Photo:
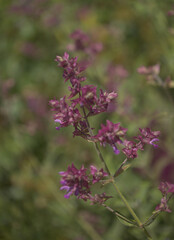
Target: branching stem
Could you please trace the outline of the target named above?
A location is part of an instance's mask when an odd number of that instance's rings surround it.
[[[143,225],[138,217],[127,201],[126,199],[119,189],[115,181],[114,176],[113,178],[109,169],[102,155],[97,143],[95,142],[93,142],[96,150],[100,159],[104,165],[107,172],[110,177],[112,177],[112,181],[113,184],[115,189],[120,197],[124,203],[126,207],[130,213],[137,223],[137,224],[144,232],[148,240],[152,240],[152,238],[146,229]],[[91,136],[94,136],[92,131],[86,114],[85,109],[86,108],[82,107],[84,115],[87,125],[89,132]]]

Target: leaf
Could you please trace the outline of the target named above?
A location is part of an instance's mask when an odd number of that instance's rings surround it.
[[[122,224],[129,227],[137,227],[137,225],[134,221],[133,223],[133,219],[131,224],[131,222],[126,222],[128,221],[124,220],[121,218],[117,216],[117,217]]]
[[[114,175],[114,177],[117,177],[118,176],[127,170],[131,165],[131,163],[129,163],[125,165],[120,168],[119,169]]]

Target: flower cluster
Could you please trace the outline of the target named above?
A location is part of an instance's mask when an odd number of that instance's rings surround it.
[[[161,200],[161,202],[158,206],[157,204],[156,210],[162,211],[171,212],[171,211],[168,206],[167,204],[170,198],[174,193],[174,184],[172,184],[168,182],[161,182],[159,186],[159,190],[160,190],[163,196]],[[167,195],[172,194],[169,196]]]
[[[157,137],[161,134],[159,133],[161,132],[157,131],[152,132],[149,128],[139,129],[141,134],[133,138],[139,141],[138,142],[132,141],[130,141],[125,138],[127,130],[127,129],[120,126],[120,123],[115,124],[108,120],[107,119],[106,126],[102,124],[101,128],[98,132],[98,134],[94,136],[95,140],[100,142],[101,146],[105,146],[107,142],[113,149],[115,154],[119,154],[120,150],[118,149],[118,145],[122,145],[123,147],[122,152],[127,156],[125,157],[133,159],[137,157],[137,151],[140,150],[144,150],[144,145],[147,144],[153,145],[156,149],[157,145],[153,142],[160,141]]]
[[[87,140],[93,141],[96,145],[98,141],[102,146],[106,146],[108,143],[113,149],[115,154],[119,154],[121,150],[129,160],[137,157],[137,150],[144,150],[144,145],[149,144],[158,147],[155,143],[158,139],[160,132],[158,131],[153,132],[148,128],[140,129],[140,134],[130,141],[126,137],[127,129],[122,127],[120,123],[114,123],[108,120],[106,121],[106,125],[102,124],[96,135],[92,133],[93,128],[90,127],[88,117],[99,114],[103,112],[107,112],[108,106],[113,100],[117,98],[117,92],[112,92],[108,93],[100,89],[97,95],[97,87],[93,85],[83,85],[83,82],[87,79],[81,74],[84,70],[77,61],[77,57],[73,58],[70,58],[68,53],[64,53],[63,57],[57,56],[55,59],[59,67],[63,68],[63,77],[65,81],[70,83],[68,89],[70,93],[68,97],[64,96],[60,100],[54,99],[49,102],[54,112],[54,122],[60,124],[55,128],[58,130],[63,127],[74,126],[73,136],[80,136]],[[66,190],[65,198],[69,198],[71,195],[75,195],[78,199],[89,200],[93,204],[98,203],[103,204],[111,196],[106,196],[106,193],[91,195],[91,186],[102,181],[108,174],[102,169],[99,170],[91,164],[89,173],[87,173],[87,169],[83,166],[78,170],[73,164],[64,172],[60,172],[61,177],[61,190]],[[75,32],[74,37],[79,48],[83,48],[84,47],[83,43],[87,42],[87,37],[79,32]],[[81,43],[78,38],[80,35]]]
[[[60,189],[62,190],[66,190],[68,192],[63,196],[68,199],[71,195],[73,195],[77,196],[77,198],[85,200],[83,201],[90,200],[92,204],[97,203],[104,203],[107,199],[111,198],[104,193],[100,194],[95,194],[93,197],[91,194],[91,186],[95,184],[96,183],[98,183],[105,178],[105,177],[109,175],[102,169],[98,170],[95,166],[90,165],[90,173],[87,174],[87,168],[83,168],[85,167],[83,166],[79,169],[78,169],[72,164],[73,165],[69,166],[66,172],[59,172],[59,173],[62,177],[61,181],[60,182],[62,186]]]
[[[155,64],[157,65],[147,67],[143,66],[139,67],[137,70],[138,73],[144,75],[158,75],[160,72],[160,65],[159,64]]]
[[[145,75],[147,80],[150,82],[152,82],[152,83],[156,81],[159,75],[160,71],[160,65],[158,64],[155,65],[147,67],[143,66],[142,66],[137,69],[137,72],[142,75]]]
[[[92,85],[86,85],[82,86],[82,82],[86,80],[85,76],[81,76],[81,74],[84,69],[80,67],[77,61],[77,57],[73,58],[69,58],[69,54],[65,53],[63,57],[57,56],[55,60],[58,64],[59,67],[63,68],[63,77],[65,80],[65,82],[70,81],[71,85],[68,88],[70,94],[68,98],[65,96],[59,100],[54,99],[50,101],[51,108],[55,112],[54,117],[54,121],[60,125],[55,129],[58,129],[72,125],[74,128],[73,136],[80,136],[87,139],[92,137],[89,136],[89,131],[85,117],[86,117],[102,113],[107,111],[108,105],[113,100],[117,97],[117,93],[113,92],[109,93],[105,92],[101,89],[100,90],[99,96],[97,96],[97,88]],[[81,111],[86,111],[86,116],[82,115]]]
[[[159,141],[158,136],[159,138],[160,132],[158,131],[151,132],[150,128],[145,128],[143,129],[139,128],[140,133],[141,134],[133,138],[139,141],[137,142],[133,141],[129,141],[125,140],[123,144],[126,147],[122,149],[123,153],[129,158],[131,158],[133,159],[137,157],[137,151],[140,150],[144,150],[144,145],[147,144],[153,145],[156,148],[159,146],[154,143],[154,142]]]
[[[89,56],[93,56],[102,51],[103,47],[102,43],[94,43],[90,40],[89,36],[80,30],[76,30],[69,36],[74,40],[74,44],[69,44],[68,46],[68,50],[75,51],[82,51],[89,55]]]
[[[107,143],[111,145],[115,153],[115,154],[119,154],[120,152],[117,147],[116,145],[118,142],[118,144],[122,143],[120,137],[124,137],[127,131],[128,130],[120,126],[120,123],[115,124],[108,120],[106,126],[102,124],[101,127],[101,128],[98,132],[98,133],[95,137],[95,139],[99,141],[104,147],[106,144]]]
[[[68,98],[65,96],[59,100],[54,99],[50,101],[50,105],[52,106],[52,110],[55,112],[54,117],[54,121],[60,125],[56,129],[58,130],[63,127],[66,127],[70,125],[74,126],[73,136],[80,136],[86,139],[96,142],[98,141],[103,146],[109,144],[114,150],[115,154],[119,154],[120,150],[118,149],[118,145],[122,145],[122,152],[129,158],[133,159],[137,157],[137,150],[144,150],[144,144],[150,144],[157,148],[157,146],[154,142],[158,141],[158,137],[161,132],[152,132],[149,128],[141,129],[140,127],[140,132],[141,134],[133,138],[139,142],[131,141],[127,140],[125,136],[127,131],[127,129],[120,126],[120,123],[113,123],[107,119],[106,126],[102,124],[100,129],[96,135],[92,136],[89,131],[89,127],[87,121],[87,117],[102,113],[107,111],[109,103],[111,103],[117,96],[117,92],[105,92],[101,89],[98,97],[97,92],[97,88],[93,85],[86,85],[82,86],[82,82],[86,81],[86,78],[80,74],[85,70],[80,67],[77,61],[77,57],[73,58],[70,58],[68,53],[64,53],[64,57],[57,56],[55,60],[57,61],[59,67],[63,68],[63,77],[65,81],[70,81],[71,85],[68,87],[70,94]],[[149,74],[156,71],[156,75],[158,71],[158,65],[146,69],[145,67],[140,71],[143,73]],[[87,37],[82,35],[81,37],[83,41],[87,41]],[[77,36],[78,35],[77,33],[73,36]]]

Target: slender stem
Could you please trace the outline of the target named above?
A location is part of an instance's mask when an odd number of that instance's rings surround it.
[[[130,220],[123,215],[119,213],[119,212],[114,210],[110,207],[103,203],[101,205],[103,206],[108,210],[113,213],[119,218],[120,218],[128,223],[132,224],[136,226],[137,226],[136,223]]]
[[[93,142],[94,145],[98,155],[104,165],[106,170],[109,176],[110,175],[111,177],[111,174],[108,168],[102,155],[96,142]],[[87,125],[87,126],[91,136],[94,136],[89,123],[86,113],[84,107],[82,108],[83,110],[84,115]]]
[[[123,201],[129,211],[140,227],[142,227],[142,224],[140,220],[137,216],[133,210],[130,206],[129,204],[123,195],[120,191],[116,184],[115,183],[114,179],[113,178],[113,183],[114,187],[116,190],[118,194]]]
[[[138,217],[135,213],[134,211],[129,204],[126,199],[120,191],[116,184],[115,180],[112,176],[103,157],[98,146],[96,142],[94,142],[95,148],[97,152],[99,157],[104,165],[107,172],[108,172],[109,176],[111,176],[113,181],[112,182],[118,194],[124,203],[130,213],[137,223],[139,227],[143,229],[144,232],[147,237],[147,239],[151,240],[152,239],[150,235],[147,231],[145,227],[143,225]],[[94,136],[89,123],[84,107],[82,107],[84,115],[84,117],[85,117],[89,132],[90,132],[91,136]]]
[[[159,211],[161,210],[157,211],[150,216],[143,224],[145,226],[151,225],[149,224],[152,223],[153,220],[159,215],[161,211]]]

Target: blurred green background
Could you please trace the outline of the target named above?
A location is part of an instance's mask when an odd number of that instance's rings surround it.
[[[60,191],[60,177],[57,173],[66,169],[73,161],[78,168],[82,165],[88,166],[93,163],[97,166],[102,167],[92,144],[87,142],[80,138],[72,138],[72,127],[56,131],[48,101],[54,97],[59,98],[65,95],[68,84],[63,82],[61,70],[54,61],[55,55],[62,55],[67,49],[68,44],[74,43],[69,34],[79,28],[88,35],[93,42],[102,42],[103,50],[95,56],[91,65],[86,71],[88,84],[94,84],[103,89],[117,90],[119,95],[116,106],[115,112],[111,111],[92,118],[90,123],[97,129],[108,119],[116,123],[120,121],[123,127],[128,128],[129,137],[136,135],[139,127],[145,127],[150,126],[153,130],[161,130],[159,149],[155,150],[149,147],[134,162],[133,168],[129,170],[118,178],[118,185],[140,218],[144,220],[150,216],[155,207],[160,201],[161,195],[157,188],[158,184],[162,180],[174,183],[174,160],[173,135],[174,131],[173,106],[162,88],[148,83],[144,77],[138,74],[136,69],[143,65],[147,66],[159,63],[161,67],[160,78],[165,79],[169,76],[174,80],[174,16],[168,16],[167,12],[172,9],[173,1],[165,0],[117,0],[113,1],[93,0],[80,1],[66,0],[20,0],[12,1],[6,0],[0,2],[0,145],[0,239],[7,240],[25,239],[50,240],[109,240],[113,239],[122,240],[145,239],[141,231],[124,226],[111,213],[99,206],[92,206],[72,196],[69,200],[63,198],[64,193]],[[163,240],[174,240],[174,217],[173,213],[164,213],[148,228],[154,239]],[[125,156],[115,156],[109,146],[102,150],[110,169],[114,171],[122,162]],[[111,206],[129,216],[122,203],[112,188],[108,186],[105,191],[116,197],[106,202]],[[85,53],[79,52],[71,52],[71,56],[77,56],[81,59],[85,60]],[[174,98],[174,89],[169,88],[170,95]],[[121,68],[126,73],[123,77],[118,69]],[[172,209],[173,200],[169,204]]]

